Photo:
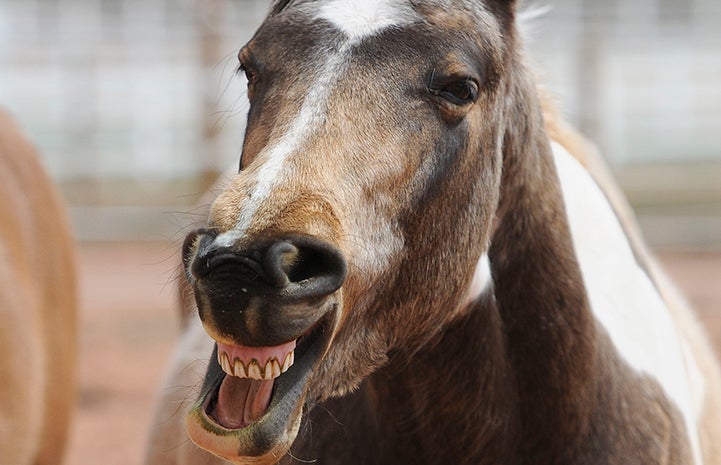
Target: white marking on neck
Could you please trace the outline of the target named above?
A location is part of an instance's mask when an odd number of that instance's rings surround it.
[[[323,4],[316,18],[326,20],[342,31],[353,41],[358,41],[366,37],[376,34],[385,29],[409,23],[414,17],[414,12],[407,2],[394,0],[333,0]]]
[[[693,391],[687,376],[687,362],[682,339],[664,302],[646,272],[639,267],[624,231],[605,196],[588,172],[560,144],[552,143],[554,158],[561,184],[573,241],[594,315],[607,331],[612,341],[622,358],[637,371],[651,376],[660,384],[669,400],[675,403],[683,416],[695,464],[702,464],[699,444]]]
[[[474,274],[465,299],[463,303],[464,307],[472,303],[482,295],[489,289],[492,282],[490,263],[487,253],[484,253],[477,262]]]

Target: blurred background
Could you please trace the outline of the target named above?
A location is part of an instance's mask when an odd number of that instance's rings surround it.
[[[243,77],[235,76],[237,49],[247,40],[268,9],[268,0],[0,0],[0,102],[15,114],[42,152],[46,165],[65,193],[80,240],[155,240],[173,237],[182,221],[176,214],[191,208],[213,175],[237,162],[245,110]],[[530,7],[544,13],[529,23],[529,53],[540,77],[559,99],[564,114],[600,146],[642,217],[651,243],[663,246],[716,247],[721,241],[721,18],[721,3],[711,0],[608,0],[548,0]]]
[[[81,272],[81,381],[78,412],[67,464],[138,464],[155,394],[175,337],[174,272],[179,244],[190,225],[203,221],[196,204],[218,174],[238,161],[245,116],[244,77],[236,75],[236,52],[266,15],[268,0],[0,0],[0,105],[8,108],[37,146],[50,173],[62,190],[78,241]],[[558,99],[564,115],[599,145],[636,210],[647,238],[699,311],[719,348],[721,341],[721,194],[721,3],[715,0],[545,0],[529,7],[543,14],[528,23],[528,53],[540,78]]]

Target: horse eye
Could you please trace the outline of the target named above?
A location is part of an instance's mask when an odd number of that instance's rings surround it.
[[[430,90],[434,94],[444,99],[457,106],[464,106],[475,102],[478,96],[478,86],[474,80],[467,78],[463,78],[465,79],[452,81],[438,86],[432,86]]]
[[[253,84],[255,84],[254,83],[256,79],[256,75],[253,71],[249,70],[246,66],[241,63],[239,68],[239,72],[243,72],[245,75],[249,86]]]

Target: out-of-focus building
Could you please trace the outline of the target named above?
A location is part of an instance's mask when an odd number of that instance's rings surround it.
[[[269,0],[0,0],[0,103],[12,111],[39,146],[52,175],[60,182],[70,205],[79,238],[85,239],[161,239],[182,234],[182,225],[193,220],[192,207],[212,174],[238,162],[245,113],[244,80],[235,74],[237,49],[248,39],[268,8]],[[538,73],[558,99],[565,115],[598,143],[638,210],[647,235],[656,245],[721,246],[721,27],[721,3],[715,0],[544,0],[529,8],[545,10],[541,16],[526,23],[529,54]]]

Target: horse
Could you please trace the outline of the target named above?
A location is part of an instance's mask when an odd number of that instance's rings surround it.
[[[55,187],[45,172],[33,147],[23,136],[9,115],[0,110],[0,463],[17,465],[48,465],[61,463],[75,401],[76,297],[74,246],[64,210]]]
[[[147,463],[362,464],[721,464],[721,385],[717,363],[693,314],[646,249],[628,205],[592,145],[563,122],[525,64],[516,0],[278,0],[238,57],[248,81],[249,112],[239,169],[210,207],[207,225],[187,235],[183,248],[183,269],[195,297],[197,316],[187,324],[173,362],[166,390],[157,415]],[[203,377],[196,361],[212,351]]]

